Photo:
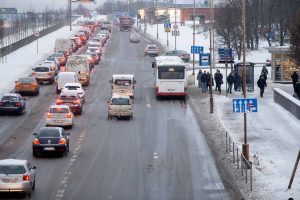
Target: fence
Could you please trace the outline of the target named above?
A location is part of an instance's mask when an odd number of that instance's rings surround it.
[[[232,163],[235,165],[237,170],[241,169],[241,175],[243,178],[245,173],[245,182],[247,185],[249,181],[250,183],[250,189],[252,192],[253,184],[252,167],[252,163],[246,159],[242,153],[237,146],[237,145],[228,134],[227,131],[225,135],[226,139],[226,153],[232,154]]]

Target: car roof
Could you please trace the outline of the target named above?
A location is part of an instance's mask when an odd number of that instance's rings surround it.
[[[67,105],[51,105],[50,108],[69,108],[69,106]]]
[[[3,96],[9,96],[20,97],[22,95],[15,93],[4,93]]]
[[[68,90],[62,90],[60,94],[60,96],[77,96],[78,94],[79,93],[75,90],[76,91]]]
[[[183,60],[179,57],[175,56],[157,56],[155,59],[157,63],[168,62],[178,62],[176,63],[181,62],[183,64],[184,64]]]
[[[130,99],[130,96],[128,95],[117,93],[113,93],[111,99],[116,98],[123,98]]]
[[[59,75],[76,75],[76,73],[74,72],[59,72],[58,76]]]
[[[82,87],[81,83],[67,83],[63,86],[78,86]]]
[[[155,45],[148,45],[145,47],[152,47],[150,46],[154,47],[158,47]]]
[[[129,79],[127,78],[133,79],[134,77],[134,75],[132,74],[113,74],[112,77],[114,79],[118,78],[119,79]]]
[[[42,131],[40,130],[59,130],[61,133],[63,129],[62,127],[42,127],[38,130]]]
[[[26,164],[27,160],[15,159],[2,159],[4,160],[0,160],[0,165],[22,165]]]

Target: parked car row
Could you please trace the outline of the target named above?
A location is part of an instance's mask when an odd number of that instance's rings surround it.
[[[87,68],[91,69],[100,62],[103,48],[109,37],[104,40],[98,36],[92,37],[92,32],[96,30],[98,26],[96,25],[91,28],[91,32],[87,31],[82,31],[79,38],[82,43],[80,36],[88,36],[85,42],[87,44],[92,40],[96,38],[100,38],[97,42],[97,48],[95,51],[88,49],[89,54],[83,55],[73,56],[74,50],[79,48],[73,48],[74,43],[68,43],[68,50],[64,52],[55,47],[55,52],[39,65],[33,67],[30,77],[23,77],[18,79],[15,84],[15,93],[6,93],[1,97],[0,106],[0,113],[12,113],[23,114],[26,110],[26,99],[20,95],[31,93],[35,95],[39,94],[40,83],[47,82],[51,83],[56,82],[56,90],[58,94],[55,105],[51,105],[45,116],[46,122],[46,126],[41,128],[33,134],[32,149],[32,153],[35,157],[40,155],[44,152],[52,152],[59,153],[66,156],[70,150],[70,134],[63,128],[72,128],[74,125],[74,115],[82,114],[83,110],[83,105],[86,99],[85,90],[82,86],[81,82],[87,75],[80,70],[84,63],[84,72]],[[37,167],[32,165],[28,160],[11,159],[0,160],[0,192],[17,192],[24,193],[29,197],[35,188]],[[87,30],[87,27],[92,27],[91,22],[81,30]],[[100,58],[95,57],[94,53]],[[73,67],[76,71],[72,71]],[[79,75],[84,74],[84,77]],[[58,59],[63,57],[65,59]],[[72,60],[74,58],[77,60]]]

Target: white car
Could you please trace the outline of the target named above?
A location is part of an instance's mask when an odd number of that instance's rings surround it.
[[[50,66],[53,71],[54,69],[56,76],[58,72],[58,67],[59,65],[56,60],[52,61],[48,60],[43,60],[41,65]]]
[[[34,77],[38,83],[49,82],[47,83],[53,84],[55,79],[55,71],[48,65],[40,65],[33,68],[32,69],[32,77]]]
[[[5,192],[19,192],[26,193],[29,198],[30,198],[32,190],[36,189],[35,188],[36,172],[37,167],[36,166],[32,166],[27,160],[9,159],[4,159],[6,160],[0,160],[0,193]]]
[[[46,115],[46,126],[55,126],[62,127],[73,128],[74,124],[74,115],[68,105],[52,105]]]
[[[82,87],[81,83],[66,83],[64,86],[63,90],[62,88],[62,93],[64,93],[70,91],[76,91],[78,94],[83,103],[85,102],[85,91]]]
[[[118,94],[113,94],[109,102],[108,109],[108,119],[111,120],[113,116],[114,117],[119,117],[117,118],[125,117],[129,117],[129,119],[132,119],[133,116],[133,112],[132,108],[133,108],[131,99],[130,98],[128,95]]]

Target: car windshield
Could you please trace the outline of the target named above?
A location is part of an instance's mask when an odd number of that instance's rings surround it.
[[[53,113],[69,113],[69,110],[66,108],[50,108],[50,111],[48,112]]]
[[[14,96],[3,96],[1,100],[4,101],[15,101],[15,102],[19,101],[19,98]]]
[[[24,166],[20,165],[0,165],[0,174],[24,174],[26,171]]]
[[[123,86],[127,86],[131,85],[131,80],[117,80],[119,79],[115,80],[114,84],[116,85]]]
[[[48,72],[51,70],[47,67],[37,67],[33,69],[35,70],[33,71],[38,72]]]
[[[149,47],[147,48],[153,50],[157,48],[154,46],[147,46]]]
[[[58,129],[50,128],[52,129],[41,129],[39,133],[39,137],[60,137],[60,133]]]
[[[129,99],[127,98],[123,98],[119,97],[121,98],[113,98],[112,100],[112,104],[115,105],[129,105]]]
[[[64,55],[60,53],[55,53],[57,54],[52,54],[52,57],[62,57]]]
[[[34,79],[30,78],[20,78],[19,81],[21,83],[30,83],[34,82]]]
[[[55,61],[55,57],[48,57],[47,60],[51,61]]]
[[[76,90],[80,88],[79,86],[65,86],[65,88],[67,88],[69,90]]]

